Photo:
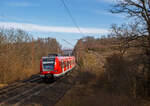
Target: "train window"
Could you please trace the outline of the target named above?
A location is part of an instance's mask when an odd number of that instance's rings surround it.
[[[67,61],[63,62],[65,63],[65,67],[67,67]]]
[[[52,64],[46,63],[48,64],[43,64],[43,68],[46,69],[53,70],[54,68],[54,64]]]
[[[68,66],[68,61],[66,62],[67,64],[67,68]]]
[[[68,68],[70,65],[69,64],[69,60],[67,63],[68,63]]]
[[[43,62],[46,62],[55,61],[55,58],[43,58]]]
[[[64,68],[64,62],[62,61],[61,63],[61,67]]]
[[[67,67],[67,61],[63,62],[65,63],[65,67]]]
[[[66,60],[66,69],[68,66],[68,64]]]
[[[70,66],[71,64],[71,59],[70,61]]]

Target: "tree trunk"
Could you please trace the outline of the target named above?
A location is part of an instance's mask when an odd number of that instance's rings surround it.
[[[147,96],[150,96],[150,26],[148,29],[149,34],[148,32],[149,36],[148,37],[148,42],[147,55],[148,59],[147,62],[148,60],[147,65],[147,69],[148,67],[147,74]]]

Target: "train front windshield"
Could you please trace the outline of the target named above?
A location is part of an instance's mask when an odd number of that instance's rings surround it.
[[[43,68],[51,71],[54,69],[54,64],[43,64]]]
[[[53,71],[54,70],[55,58],[43,58],[43,67],[44,71]]]

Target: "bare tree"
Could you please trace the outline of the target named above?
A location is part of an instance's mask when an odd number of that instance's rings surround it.
[[[145,50],[148,48],[148,42],[146,38],[147,38],[147,34],[146,36],[145,33],[143,31],[143,27],[138,23],[134,22],[136,23],[124,24],[120,25],[122,26],[118,26],[115,24],[114,23],[111,27],[112,31],[110,35],[114,37],[116,37],[117,41],[112,42],[117,45],[117,48],[115,49],[119,50],[121,55],[125,55],[123,54],[126,53],[127,50],[131,48],[139,48]]]
[[[147,37],[148,35],[147,39],[149,40],[149,48],[150,46],[150,4],[149,6],[150,2],[149,4],[150,1],[148,0],[119,0],[116,5],[114,5],[111,11],[113,13],[124,13],[128,15],[128,17],[133,18],[134,18],[142,24],[142,27],[144,27],[143,29],[143,33],[147,33]],[[150,50],[148,50],[148,55],[150,55]]]
[[[144,54],[146,54],[148,59],[147,60],[147,69],[148,67],[147,76],[147,92],[150,97],[150,60],[149,62],[150,58],[150,1],[148,0],[120,0],[116,2],[116,3],[111,10],[112,13],[117,13],[121,14],[119,13],[128,14],[126,15],[130,18],[133,18],[140,23],[140,24],[143,28],[142,32],[140,31],[137,32],[141,32],[140,33],[136,33],[134,30],[134,33],[131,33],[130,31],[129,35],[133,37],[131,37],[129,38],[135,39],[140,36],[145,36],[148,42],[148,45],[144,48],[146,48],[146,53]],[[134,26],[134,28],[136,28],[138,27]],[[136,30],[136,31],[138,30],[137,28]]]
[[[45,56],[49,54],[50,53],[56,53],[61,52],[61,47],[59,43],[58,43],[56,39],[50,38],[41,39],[39,38],[38,40],[32,39],[32,35],[30,35],[26,32],[18,29],[4,29],[0,28],[0,74],[0,83],[6,83],[10,82],[27,77],[33,74],[38,73],[39,66],[39,62],[42,56]]]

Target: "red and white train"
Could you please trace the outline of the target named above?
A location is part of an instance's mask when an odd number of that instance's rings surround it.
[[[54,78],[59,77],[72,70],[75,66],[75,57],[73,56],[63,56],[53,55],[49,55],[51,56],[43,57],[42,58],[40,61],[40,77],[42,77],[44,79]]]

